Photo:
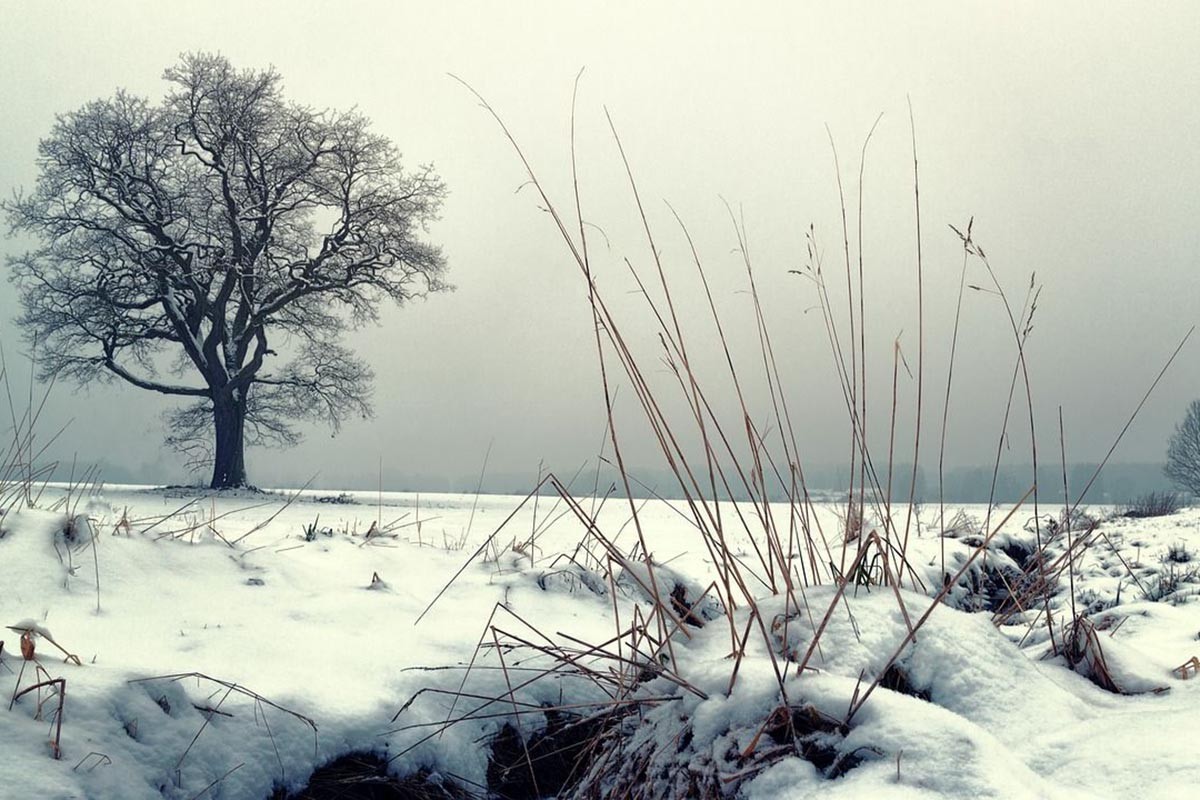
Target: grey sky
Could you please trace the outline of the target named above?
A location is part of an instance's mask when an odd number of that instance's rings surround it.
[[[335,440],[319,428],[295,451],[251,453],[251,479],[261,483],[302,480],[318,470],[325,486],[374,480],[380,459],[396,481],[472,474],[493,439],[492,469],[533,474],[539,459],[565,473],[596,452],[604,420],[584,285],[524,179],[519,163],[497,128],[449,72],[468,80],[502,113],[558,201],[569,206],[569,114],[573,77],[584,66],[577,124],[585,216],[605,233],[592,237],[600,280],[623,317],[645,320],[644,303],[630,291],[624,257],[645,271],[652,266],[603,109],[608,106],[633,164],[667,269],[677,278],[700,369],[722,387],[723,365],[693,280],[687,247],[662,199],[670,200],[694,234],[736,350],[755,363],[753,318],[723,196],[743,214],[805,456],[818,463],[843,461],[849,443],[832,364],[811,284],[786,272],[805,262],[804,231],[813,222],[829,268],[840,265],[837,189],[825,124],[837,143],[846,190],[855,201],[860,147],[877,114],[884,114],[867,156],[864,215],[867,322],[873,431],[886,429],[892,340],[902,330],[906,356],[915,369],[916,332],[911,162],[906,96],[913,100],[920,153],[927,310],[927,425],[938,425],[961,248],[947,226],[975,217],[975,233],[1018,305],[1033,270],[1044,286],[1028,353],[1044,449],[1057,451],[1056,406],[1063,405],[1071,460],[1099,459],[1180,337],[1200,316],[1200,48],[1200,6],[1192,4],[1003,3],[845,4],[611,3],[240,3],[192,5],[109,3],[4,4],[0,41],[0,192],[34,181],[36,143],[60,113],[121,87],[158,98],[162,71],[184,50],[218,50],[241,66],[277,66],[292,98],[317,106],[358,106],[414,163],[433,161],[452,192],[430,237],[444,246],[456,291],[385,314],[382,327],[363,330],[352,340],[377,369],[376,418],[348,425]],[[994,297],[971,292],[965,309],[948,446],[952,463],[988,463],[994,453],[1014,355],[1002,307]],[[171,471],[171,455],[161,453],[160,397],[120,386],[93,385],[83,392],[60,386],[48,406],[48,428],[73,417],[68,444],[80,457]],[[1200,339],[1189,344],[1121,448],[1121,460],[1157,461],[1189,398],[1200,394]],[[0,337],[11,363],[19,350],[13,290],[0,287]],[[639,427],[626,422],[634,464],[658,464]],[[752,414],[767,414],[766,395],[754,389]]]

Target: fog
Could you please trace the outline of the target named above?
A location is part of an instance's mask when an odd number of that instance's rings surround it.
[[[898,461],[910,461],[918,335],[911,104],[919,162],[925,316],[925,469],[934,469],[963,248],[949,225],[972,226],[1012,304],[1021,306],[1034,273],[1042,288],[1027,351],[1042,457],[1058,460],[1058,408],[1063,408],[1068,461],[1099,461],[1187,330],[1200,319],[1200,48],[1200,8],[1194,4],[978,3],[759,5],[704,3],[282,3],[142,4],[4,4],[0,48],[0,193],[34,183],[37,143],[60,114],[122,87],[157,99],[164,91],[161,72],[187,50],[219,50],[238,66],[279,68],[291,98],[318,107],[357,107],[416,164],[432,161],[451,192],[428,237],[443,246],[455,290],[385,312],[380,325],[355,332],[351,341],[376,369],[375,417],[349,423],[335,436],[315,426],[293,451],[252,450],[249,478],[262,486],[315,482],[328,487],[447,488],[473,484],[485,457],[494,482],[532,483],[540,465],[568,475],[598,451],[606,420],[585,283],[501,130],[454,75],[473,86],[504,117],[555,203],[571,216],[571,97],[580,68],[576,124],[581,196],[598,283],[658,382],[673,380],[656,356],[652,320],[624,261],[658,280],[605,109],[619,133],[679,307],[696,372],[710,378],[722,414],[739,414],[687,242],[666,200],[692,233],[746,382],[750,415],[769,417],[751,300],[731,214],[743,225],[803,457],[812,464],[840,465],[850,453],[849,428],[814,284],[792,273],[807,261],[806,234],[812,224],[837,311],[844,315],[845,293],[836,151],[855,243],[863,143],[878,118],[862,171],[863,267],[872,447],[886,453],[894,343],[899,336],[907,367],[899,368]],[[1006,442],[999,437],[1015,363],[1013,336],[1000,298],[993,291],[966,290],[946,445],[947,462],[956,466],[1028,461],[1028,421],[1021,387]],[[55,386],[42,417],[49,433],[70,421],[53,454],[108,465],[110,477],[140,481],[184,481],[175,455],[162,449],[161,413],[170,400],[125,386]],[[1160,462],[1173,426],[1200,389],[1199,338],[1185,346],[1116,451],[1118,462]],[[626,385],[616,397],[628,463],[652,473],[661,464]],[[26,372],[15,291],[0,287],[0,339],[12,372]],[[966,282],[988,290],[991,277],[974,262]],[[4,255],[20,252],[29,242],[0,240]]]

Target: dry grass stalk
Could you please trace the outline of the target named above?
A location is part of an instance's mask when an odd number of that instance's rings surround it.
[[[35,719],[41,719],[43,706],[46,700],[40,697],[40,688],[55,688],[57,692],[52,697],[56,696],[58,701],[52,725],[53,737],[50,742],[52,757],[56,760],[62,759],[61,736],[63,713],[65,702],[65,678],[48,678],[32,685],[14,694],[10,707],[23,696],[34,690],[39,690],[39,699]]]
[[[1193,656],[1178,667],[1175,668],[1171,671],[1181,679],[1186,680],[1200,675],[1200,657]]]
[[[200,706],[193,704],[204,716],[204,720],[174,766],[177,777],[188,755],[215,715],[232,716],[221,710],[222,705],[234,693],[252,701],[256,723],[261,718],[271,742],[282,774],[283,766],[274,737],[265,713],[267,707],[274,709],[302,723],[313,732],[314,758],[318,751],[318,727],[311,718],[273,702],[259,694],[237,683],[215,678],[200,672],[188,672],[155,676],[130,680],[129,684],[139,684],[159,682],[177,682],[187,679],[206,682],[217,687],[216,691],[225,690],[217,704]],[[226,774],[202,791],[199,796],[205,793],[239,767],[235,767]]]
[[[560,211],[500,115],[467,85],[511,145],[586,287],[605,414],[605,429],[590,509],[539,465],[532,531],[522,546],[533,559],[539,515],[537,494],[547,482],[584,532],[572,553],[555,559],[550,567],[596,576],[591,583],[608,588],[616,634],[597,647],[564,633],[548,636],[501,603],[492,610],[446,715],[423,742],[462,721],[524,718],[546,712],[524,698],[538,681],[573,679],[609,698],[588,720],[608,715],[589,771],[572,789],[572,796],[590,797],[614,787],[643,791],[655,753],[625,751],[627,709],[669,701],[671,696],[643,697],[646,680],[664,676],[681,693],[690,690],[678,671],[673,640],[697,622],[697,598],[681,599],[648,544],[633,486],[644,486],[628,470],[613,409],[618,387],[634,392],[634,405],[675,482],[680,504],[669,506],[692,524],[717,577],[706,591],[719,599],[730,643],[730,692],[736,683],[751,636],[757,630],[774,667],[781,702],[745,753],[736,772],[670,784],[679,795],[717,796],[776,756],[797,753],[795,743],[761,748],[763,737],[797,713],[784,684],[792,665],[779,660],[774,643],[790,641],[789,624],[808,629],[808,646],[795,668],[801,679],[834,613],[848,605],[847,590],[861,585],[890,587],[907,631],[881,673],[858,687],[843,726],[861,709],[932,614],[978,560],[986,560],[995,535],[1032,496],[1037,544],[1019,581],[998,573],[1009,597],[993,617],[997,625],[1028,616],[1031,630],[1042,618],[1054,637],[1050,598],[1058,591],[1058,578],[1094,540],[1094,527],[1078,536],[1069,530],[1066,552],[1051,560],[1042,533],[1039,509],[1034,405],[1025,353],[1039,294],[1032,277],[1021,308],[1015,309],[985,252],[972,238],[973,219],[960,233],[963,255],[937,459],[942,583],[928,608],[914,620],[900,587],[930,591],[907,555],[916,506],[925,370],[924,286],[920,191],[915,126],[911,107],[918,325],[915,428],[908,502],[901,528],[892,498],[901,351],[896,337],[886,469],[880,469],[869,446],[863,194],[868,133],[860,153],[856,249],[852,256],[849,217],[836,146],[832,151],[839,193],[846,296],[831,294],[813,227],[806,232],[809,262],[799,273],[813,282],[850,430],[850,472],[840,553],[831,548],[809,495],[784,387],[760,296],[743,220],[727,205],[753,311],[761,365],[748,372],[736,363],[701,259],[686,225],[670,204],[703,291],[737,409],[731,420],[717,413],[710,384],[700,374],[692,354],[699,351],[686,325],[630,162],[611,115],[605,109],[646,245],[649,281],[629,259],[623,260],[643,299],[658,347],[654,358],[667,366],[668,390],[660,388],[625,333],[598,280],[589,245],[575,153],[575,95],[571,111],[571,203],[567,214]],[[982,264],[994,287],[982,291],[1000,298],[1015,352],[1000,441],[1005,442],[1019,380],[1024,391],[1035,477],[1028,493],[993,526],[991,501],[978,543],[953,575],[947,568],[943,463],[968,264]],[[598,513],[619,485],[624,491],[637,544],[630,550],[618,546],[618,534],[601,529]],[[498,668],[506,690],[494,697],[466,691],[469,674]],[[750,374],[760,380],[770,404],[766,424],[755,421],[747,389]],[[806,588],[826,584],[837,587],[823,615],[811,608]],[[784,598],[784,614],[765,620],[758,602],[764,594]],[[622,579],[649,602],[624,608],[617,600]],[[530,742],[522,739],[514,746],[537,789]],[[600,460],[618,471],[613,488],[600,493]],[[997,447],[990,490],[994,501],[1003,448]],[[520,620],[517,633],[496,625],[499,613]],[[497,529],[466,563],[496,548]],[[679,399],[686,405],[682,415],[667,412]],[[457,714],[459,700],[476,704]]]

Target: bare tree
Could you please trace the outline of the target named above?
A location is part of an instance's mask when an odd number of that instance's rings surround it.
[[[1178,424],[1169,442],[1166,464],[1164,470],[1167,476],[1179,486],[1196,495],[1200,495],[1200,400],[1194,400],[1189,406],[1182,422]]]
[[[5,204],[13,231],[34,234],[41,246],[8,262],[23,303],[22,321],[30,342],[36,345],[45,375],[66,376],[82,383],[101,377],[191,401],[168,416],[171,445],[211,457],[213,488],[246,485],[245,446],[294,444],[299,438],[293,420],[316,419],[337,426],[351,414],[370,414],[371,369],[340,342],[343,332],[376,319],[381,300],[402,301],[446,288],[441,251],[419,238],[440,207],[445,188],[430,166],[406,173],[391,141],[370,131],[368,121],[355,111],[316,110],[285,100],[277,71],[236,70],[221,55],[189,54],[164,74],[170,90],[159,104],[122,92],[61,116],[39,149],[39,175],[35,188]]]

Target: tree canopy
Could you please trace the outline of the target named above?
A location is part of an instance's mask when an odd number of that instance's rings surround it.
[[[1177,485],[1196,495],[1200,495],[1200,400],[1194,400],[1189,406],[1183,420],[1177,425],[1168,445],[1167,459],[1164,471]]]
[[[33,189],[4,204],[13,230],[35,235],[41,245],[8,262],[24,308],[21,319],[45,376],[62,376],[82,382],[103,378],[178,397],[187,403],[169,415],[170,443],[188,454],[213,460],[213,487],[241,485],[245,480],[245,445],[292,445],[299,439],[295,420],[321,420],[336,427],[350,415],[370,413],[371,368],[341,343],[345,331],[376,320],[382,300],[404,301],[446,288],[441,250],[422,238],[428,223],[436,218],[446,189],[430,165],[406,172],[394,145],[355,111],[318,110],[286,100],[276,70],[238,70],[220,55],[188,54],[163,74],[170,90],[158,104],[122,91],[61,116],[39,147],[39,176]]]

